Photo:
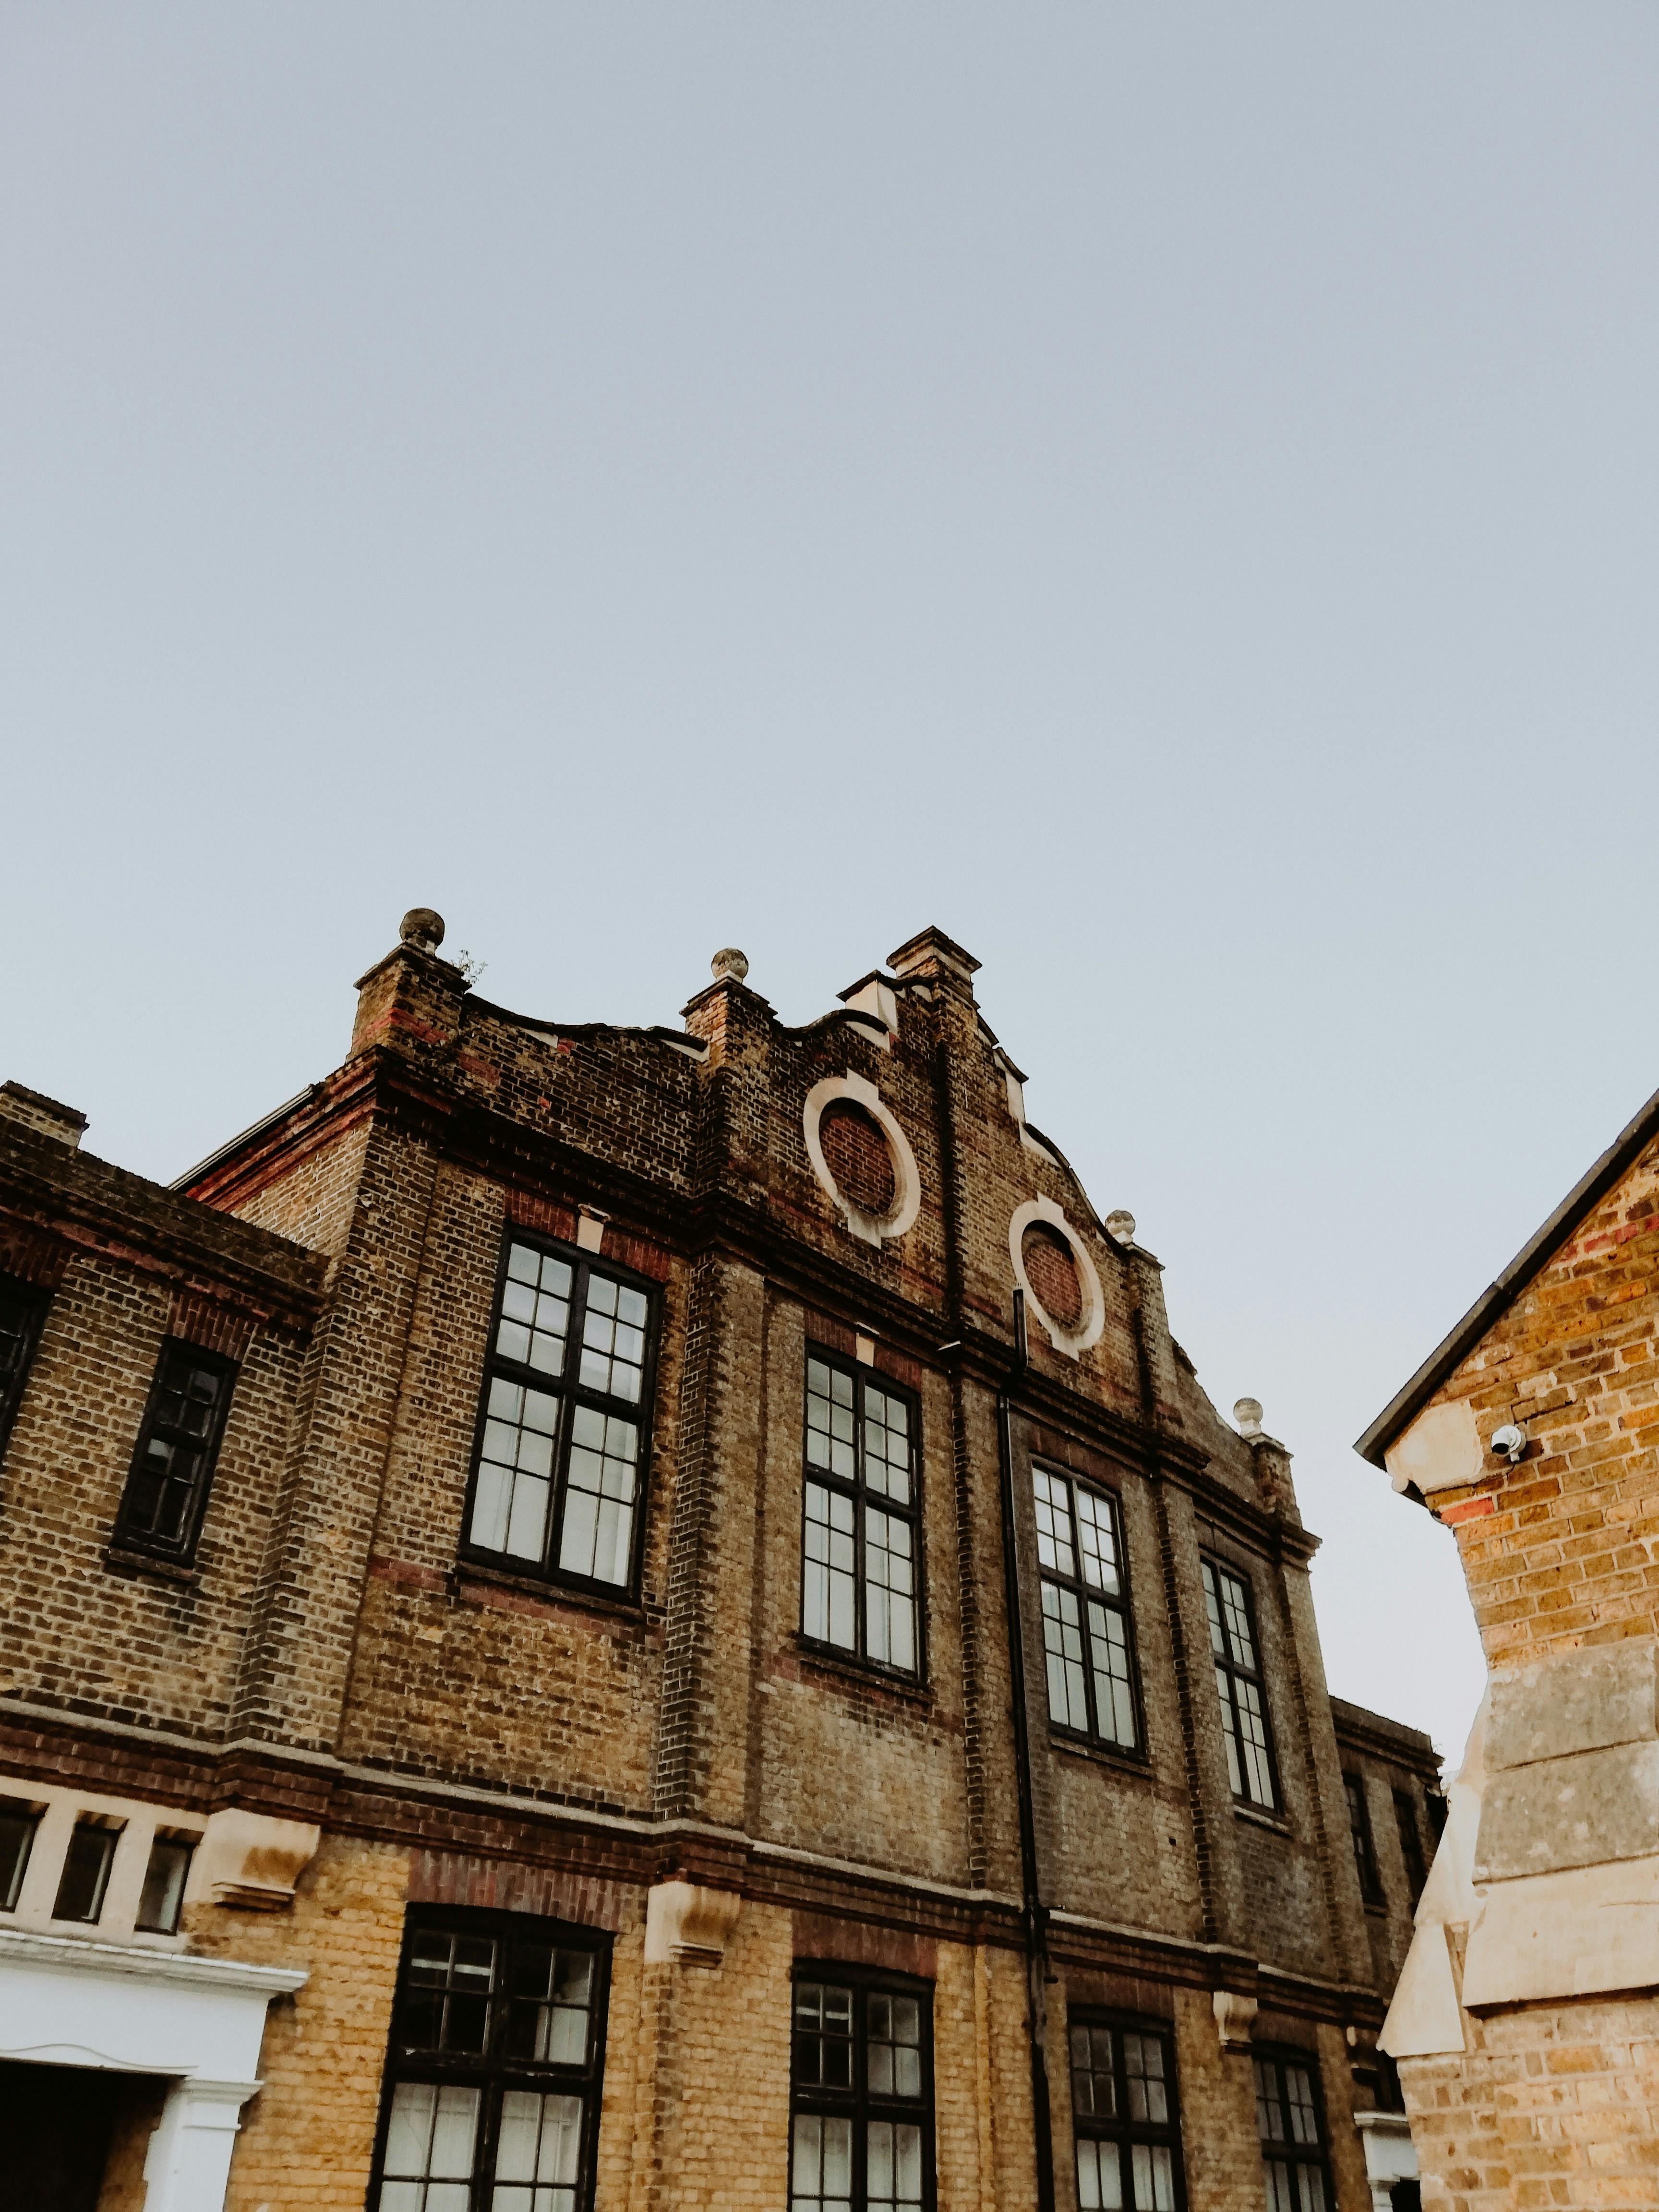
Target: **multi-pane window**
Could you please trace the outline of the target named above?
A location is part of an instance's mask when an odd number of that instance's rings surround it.
[[[175,1339],[163,1346],[113,1533],[117,1544],[181,1562],[190,1559],[198,1535],[237,1371],[233,1362]]]
[[[1069,2032],[1079,2212],[1173,2212],[1179,2198],[1179,2142],[1171,2039],[1166,2033],[1146,2027],[1097,2021],[1074,2014]]]
[[[0,1911],[10,1912],[16,1909],[40,1820],[39,1808],[17,1800],[0,1800]]]
[[[466,1525],[466,1547],[525,1571],[621,1589],[633,1580],[649,1393],[653,1300],[648,1291],[567,1248],[542,1247],[517,1234],[509,1241],[493,1322],[476,1467]]]
[[[1064,1474],[1035,1465],[1032,1474],[1049,1711],[1054,1725],[1130,1750],[1138,1745],[1138,1733],[1125,1579],[1116,1506],[1110,1498]]]
[[[1384,1899],[1379,1874],[1364,1783],[1362,1774],[1346,1772],[1343,1777],[1352,1843],[1362,1897],[1367,1904],[1381,1904]]]
[[[420,1919],[407,1935],[394,2018],[376,2181],[369,2197],[375,2212],[583,2212],[591,2203],[605,2013],[605,1949],[590,1931],[523,1915],[465,1914]]]
[[[1201,1572],[1217,1687],[1220,1699],[1231,1784],[1235,1796],[1271,1810],[1277,1802],[1263,1686],[1248,1586],[1239,1576],[1215,1561],[1202,1560]]]
[[[1327,2212],[1331,2197],[1314,2061],[1296,2053],[1262,2053],[1254,2059],[1256,2110],[1265,2173],[1267,2212]]]
[[[33,1285],[9,1276],[0,1275],[0,1453],[3,1453],[9,1431],[21,1399],[47,1303],[46,1295]]]
[[[120,1830],[106,1826],[95,1817],[78,1820],[72,1832],[59,1881],[52,1916],[55,1919],[92,1923],[100,1917]]]
[[[924,1984],[893,1985],[863,1981],[830,1967],[801,1969],[793,1988],[790,2212],[918,2212],[933,2203],[931,1992]]]
[[[908,1675],[919,1673],[916,1419],[910,1401],[884,1380],[812,1355],[807,1361],[803,1531],[802,1632],[805,1636]]]
[[[1409,1790],[1397,1789],[1393,1792],[1393,1802],[1411,1903],[1414,1909],[1426,1883],[1427,1871],[1413,1794]]]

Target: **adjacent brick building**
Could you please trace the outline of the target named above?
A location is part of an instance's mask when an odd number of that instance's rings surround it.
[[[364,979],[346,1061],[167,1191],[79,1150],[82,1118],[10,1085],[0,1096],[0,2078],[11,2162],[43,2208],[488,2212],[1133,2206],[1150,2212],[1368,2212],[1410,2160],[1375,2043],[1431,1843],[1437,1765],[1425,1738],[1327,1696],[1288,1458],[1249,1401],[1219,1420],[1167,1325],[1158,1265],[1122,1213],[1100,1222],[1058,1149],[1025,1120],[1022,1077],[978,1012],[970,957],[929,930],[803,1030],[783,1026],[728,952],[677,1030],[532,1020],[480,1000],[422,910]]]
[[[1449,1800],[1452,1811],[1382,2039],[1398,2062],[1431,2212],[1659,2206],[1659,1095],[1588,1173],[1360,1440],[1358,1449],[1455,1533],[1489,1666],[1488,1692]]]

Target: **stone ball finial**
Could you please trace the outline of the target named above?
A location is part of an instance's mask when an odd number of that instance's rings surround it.
[[[749,971],[749,962],[744,953],[738,948],[727,947],[717,951],[711,963],[711,972],[716,981],[732,980],[742,983]]]
[[[1119,1208],[1113,1211],[1106,1217],[1104,1225],[1109,1234],[1121,1244],[1127,1245],[1133,1242],[1136,1228],[1135,1217],[1127,1210]]]
[[[1247,1437],[1254,1437],[1263,1434],[1262,1423],[1263,1408],[1259,1401],[1247,1397],[1236,1401],[1233,1412],[1241,1433]]]
[[[434,952],[444,939],[447,928],[442,916],[431,908],[416,908],[406,912],[400,925],[400,942],[428,952]]]

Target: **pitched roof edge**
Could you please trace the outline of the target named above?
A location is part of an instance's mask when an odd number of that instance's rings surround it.
[[[1504,1310],[1525,1290],[1579,1222],[1602,1200],[1659,1132],[1659,1091],[1655,1092],[1609,1147],[1601,1155],[1355,1443],[1355,1452],[1375,1466],[1384,1467],[1386,1450],[1405,1431],[1430,1399]]]

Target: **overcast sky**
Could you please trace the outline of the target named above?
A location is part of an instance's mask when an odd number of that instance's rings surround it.
[[[1632,5],[860,4],[141,4],[0,3],[0,666],[3,1073],[83,1108],[99,1154],[165,1179],[343,1057],[356,978],[416,902],[438,906],[495,1000],[548,1018],[671,1021],[729,942],[786,1021],[805,1021],[920,926],[936,921],[978,955],[986,1017],[1029,1074],[1030,1115],[1164,1261],[1171,1321],[1219,1407],[1253,1394],[1296,1459],[1332,1687],[1462,1744],[1481,1668],[1451,1539],[1351,1454],[1355,1437],[1659,1081],[1653,999],[1659,409],[1659,9]]]

